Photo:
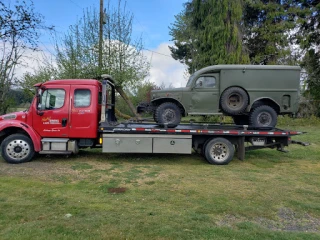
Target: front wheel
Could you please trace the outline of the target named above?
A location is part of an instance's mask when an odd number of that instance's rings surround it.
[[[181,119],[181,111],[179,107],[175,104],[170,102],[165,102],[167,103],[163,103],[159,106],[157,108],[155,111],[154,116],[156,122],[161,125],[166,124],[168,124],[169,127],[175,127],[180,123]]]
[[[210,164],[223,165],[225,165],[229,163],[232,159],[234,155],[235,150],[234,147],[230,141],[224,138],[214,138],[204,145],[204,151],[206,159]]]
[[[1,146],[1,154],[5,161],[9,163],[16,164],[31,161],[35,153],[33,143],[31,139],[29,137],[22,134],[14,134],[5,138]]]

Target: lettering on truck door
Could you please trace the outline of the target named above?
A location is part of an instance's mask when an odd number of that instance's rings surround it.
[[[53,85],[55,86],[50,86],[43,90],[41,90],[40,100],[38,106],[34,106],[37,108],[37,111],[33,111],[33,128],[43,137],[68,137],[69,133],[68,123],[69,111],[69,97],[70,85]]]

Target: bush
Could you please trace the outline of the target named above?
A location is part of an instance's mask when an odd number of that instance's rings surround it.
[[[299,118],[292,118],[288,116],[279,116],[278,119],[278,125],[285,126],[312,126],[319,125],[320,127],[320,118],[319,118],[314,115],[309,116],[311,117]]]

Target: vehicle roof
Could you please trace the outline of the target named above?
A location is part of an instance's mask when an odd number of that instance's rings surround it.
[[[38,83],[33,86],[37,87],[51,85],[87,85],[94,85],[99,86],[101,85],[100,81],[93,79],[61,79],[57,80],[50,80],[46,82],[42,83]]]
[[[231,65],[214,65],[203,68],[195,72],[194,75],[202,74],[208,72],[217,72],[221,70],[229,70],[244,69],[242,70],[248,69],[252,69],[271,70],[294,70],[299,71],[302,69],[298,66],[280,65],[239,65],[233,64],[235,65],[229,64]]]

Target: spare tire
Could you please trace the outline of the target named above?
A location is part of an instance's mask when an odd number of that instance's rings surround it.
[[[248,105],[249,99],[247,94],[242,88],[238,87],[231,87],[223,92],[220,99],[220,104],[223,111],[228,114],[233,115],[239,114],[243,112],[244,112]]]
[[[171,102],[165,102],[167,103],[163,103],[156,108],[154,115],[154,119],[157,123],[161,125],[168,124],[168,127],[175,127],[180,123],[181,119],[181,111],[179,107],[175,104]]]
[[[271,107],[266,105],[263,105],[258,107],[253,110],[250,116],[250,125],[254,126],[255,127],[275,127],[277,123],[277,114],[275,110]]]

